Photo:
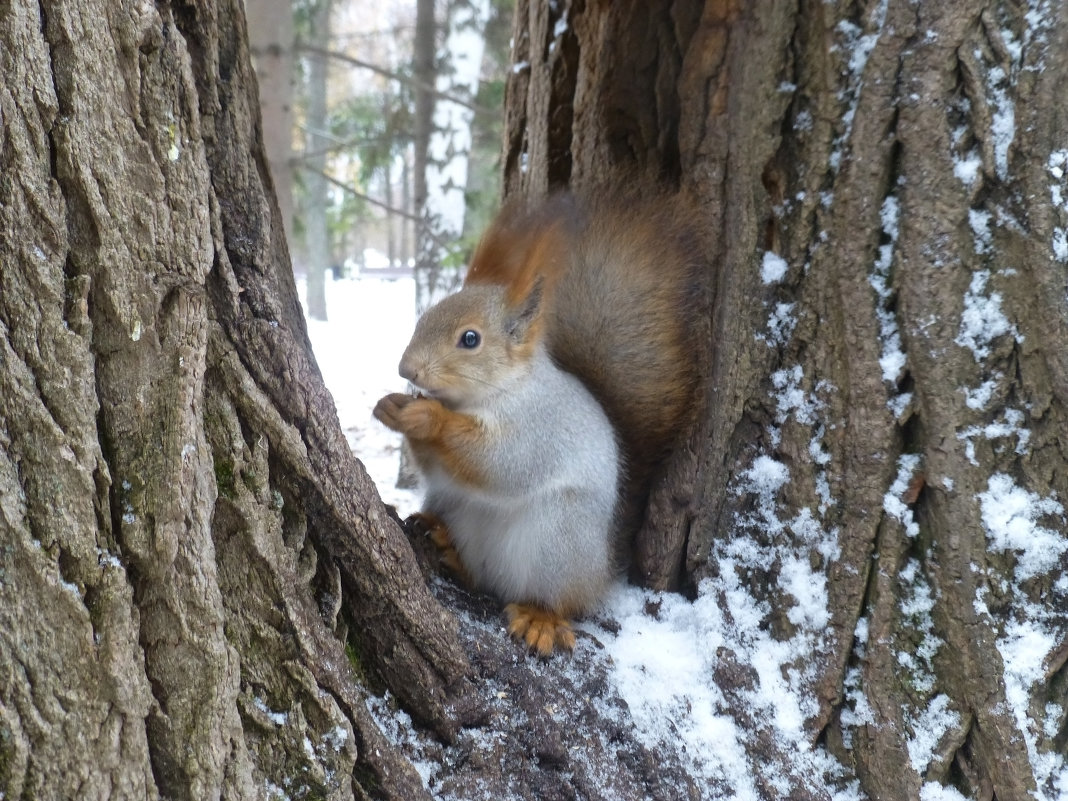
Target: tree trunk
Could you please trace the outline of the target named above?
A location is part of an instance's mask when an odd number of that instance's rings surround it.
[[[426,797],[418,776],[371,720],[360,675],[385,681],[417,717],[446,734],[460,724],[467,661],[455,643],[456,625],[428,594],[405,541],[347,447],[308,346],[276,204],[270,194],[241,2],[152,5],[57,1],[0,9],[0,112],[4,121],[0,159],[0,795],[9,798],[107,798]]]
[[[1060,436],[1068,423],[1068,315],[1065,311],[1067,122],[1061,97],[1068,73],[1068,10],[1060,4],[867,2],[863,4],[719,0],[678,3],[547,4],[520,0],[504,154],[506,190],[534,194],[568,182],[579,185],[625,171],[676,183],[699,198],[700,225],[714,232],[710,353],[704,417],[664,473],[641,537],[640,567],[649,584],[750,603],[763,613],[759,624],[790,654],[779,667],[792,686],[814,699],[805,722],[812,736],[851,765],[872,798],[917,798],[923,783],[948,784],[975,798],[1057,797],[1064,792],[1068,702],[1067,470]],[[758,731],[747,745],[758,776],[769,777],[789,755],[757,759]],[[919,730],[939,717],[932,741],[919,746]],[[748,665],[751,655],[739,650],[730,657]]]
[[[414,215],[412,199],[412,171],[408,152],[406,151],[402,154],[401,167],[401,210],[410,215]],[[402,267],[408,267],[411,263],[412,255],[411,234],[413,226],[410,216],[398,216],[397,222],[399,226],[399,250]]]
[[[391,142],[389,148],[389,156],[384,159],[381,169],[383,184],[383,195],[387,209],[385,219],[387,238],[387,254],[390,268],[396,268],[402,259],[398,247],[398,227],[403,223],[403,219],[394,212],[398,207],[394,184],[395,178],[394,169],[396,145]],[[382,107],[383,118],[390,121],[396,117],[395,105],[398,100],[394,94],[388,92],[383,94]]]
[[[435,100],[432,90],[436,76],[436,29],[434,0],[416,0],[416,23],[413,47],[413,74],[415,81],[415,95],[413,145],[413,211],[419,221],[415,223],[414,262],[416,285],[416,309],[420,313],[429,307],[440,266],[434,259],[436,248],[431,236],[431,223],[427,215],[427,178],[430,141],[432,132]]]
[[[477,96],[485,47],[484,32],[489,15],[489,0],[450,0],[444,18],[444,37],[436,82],[439,98],[435,101],[427,167],[427,189],[426,214],[439,238],[447,242],[456,242],[464,234],[465,202],[472,145],[472,127],[475,115],[474,109],[445,98],[458,97],[473,102]],[[438,262],[442,255],[439,248]]]

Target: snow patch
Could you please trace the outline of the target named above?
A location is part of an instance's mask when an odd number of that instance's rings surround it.
[[[288,717],[287,713],[273,712],[262,698],[256,697],[253,701],[254,705],[259,711],[263,713],[266,718],[276,725],[281,726],[287,723]]]
[[[568,31],[569,25],[567,15],[567,9],[565,9],[563,15],[555,22],[553,30],[553,38],[558,38]]]
[[[365,706],[381,732],[390,742],[403,747],[422,781],[424,788],[429,789],[442,769],[439,762],[427,753],[427,745],[417,732],[410,716],[402,708],[388,691],[381,697],[368,695],[365,700]]]
[[[762,258],[761,269],[761,274],[762,282],[766,285],[778,283],[783,280],[788,270],[788,264],[782,257],[770,251],[765,251]]]
[[[1015,111],[1014,104],[1006,88],[1009,84],[1008,77],[1002,67],[994,66],[987,74],[988,94],[993,106],[991,117],[990,131],[993,136],[993,146],[996,172],[999,178],[1004,181],[1008,179],[1008,155],[1015,133]]]
[[[961,389],[965,396],[965,402],[968,408],[979,411],[984,409],[988,406],[999,383],[1003,376],[1000,372],[993,377],[985,381],[979,386],[973,389],[965,387]]]
[[[979,494],[983,524],[991,549],[1001,552],[1012,551],[1017,557],[1015,576],[1021,581],[1049,572],[1060,564],[1068,547],[1068,537],[1056,530],[1039,525],[1038,521],[1044,518],[1057,518],[1063,532],[1065,521],[1064,507],[1053,496],[1044,498],[1017,485],[1009,475],[998,473],[989,479],[987,490]]]
[[[711,677],[717,663],[716,651],[726,643],[721,633],[727,626],[721,607],[708,595],[691,604],[675,594],[649,595],[636,588],[619,586],[607,604],[621,629],[608,645],[616,687],[632,712],[639,740],[650,747],[681,738],[692,758],[695,774],[705,780],[719,779],[734,782],[736,777],[746,777],[735,789],[740,797],[757,798],[740,732],[727,712],[727,703]],[[703,689],[695,691],[694,676],[710,677]],[[655,618],[646,612],[650,601],[658,610]]]
[[[1024,413],[1018,409],[1006,408],[1003,413],[1000,420],[984,426],[971,426],[958,433],[958,439],[965,443],[965,455],[971,464],[978,466],[975,451],[975,440],[980,438],[992,441],[1016,437],[1016,444],[1013,451],[1018,454],[1024,454],[1030,439],[1031,432],[1022,426],[1024,419]]]
[[[889,241],[880,247],[869,281],[877,296],[876,313],[880,326],[880,338],[882,345],[880,365],[885,383],[896,385],[906,367],[906,357],[903,351],[900,333],[893,309],[894,293],[890,286],[890,273],[894,250],[899,234],[899,202],[895,196],[889,195],[884,200],[881,210],[882,233]],[[893,409],[894,397],[889,402]]]
[[[395,506],[402,518],[418,510],[420,493],[396,488],[402,437],[372,418],[371,411],[379,398],[391,392],[406,391],[405,383],[398,374],[398,363],[416,322],[414,280],[410,278],[394,280],[364,277],[331,281],[326,289],[328,322],[307,319],[308,330],[317,362],[326,385],[333,397],[341,426],[353,451],[367,469],[384,501]],[[354,347],[354,343],[375,343],[375,347]],[[304,286],[299,286],[300,294],[304,298]]]
[[[837,39],[830,51],[848,53],[848,58],[845,62],[847,77],[846,85],[838,94],[839,99],[847,103],[842,118],[843,127],[839,136],[835,139],[829,159],[830,168],[836,173],[840,168],[845,148],[851,136],[853,123],[863,87],[863,74],[870,56],[883,32],[888,8],[888,0],[881,0],[871,13],[871,30],[867,32],[849,20],[843,20],[834,28]]]
[[[982,164],[982,160],[978,151],[973,149],[962,157],[958,158],[954,158],[953,166],[954,174],[961,182],[968,186],[972,185],[976,182],[981,171]]]
[[[1062,217],[1068,213],[1068,198],[1066,192],[1068,185],[1066,178],[1068,171],[1068,149],[1061,149],[1051,153],[1047,161],[1047,169],[1051,178],[1050,187],[1051,199],[1054,206],[1061,211]],[[1068,231],[1062,227],[1054,227],[1051,245],[1055,259],[1063,263],[1068,262]]]
[[[792,413],[798,422],[807,425],[813,425],[816,421],[816,413],[822,408],[822,404],[816,399],[806,394],[801,386],[804,371],[799,363],[791,368],[784,368],[773,373],[771,377],[775,392],[772,397],[776,404],[776,421],[781,425]]]
[[[1009,622],[996,642],[996,646],[1003,660],[1006,698],[1023,738],[1039,789],[1035,797],[1043,801],[1065,798],[1064,791],[1068,789],[1068,764],[1063,753],[1038,751],[1038,737],[1043,728],[1035,725],[1029,717],[1032,686],[1045,680],[1045,662],[1060,644],[1064,630],[1048,619],[1054,614],[1037,604],[1028,604],[1020,619]],[[1048,797],[1043,790],[1051,785],[1057,794]]]
[[[912,724],[912,736],[906,744],[912,766],[921,776],[929,765],[940,742],[947,733],[961,725],[961,718],[958,712],[949,708],[950,700],[948,696],[941,693],[932,699],[926,708]]]
[[[952,786],[944,786],[934,782],[927,782],[920,787],[920,801],[970,801],[969,799]]]
[[[786,466],[767,455],[761,455],[756,458],[752,466],[741,474],[742,480],[740,490],[758,495],[760,508],[771,515],[774,507],[774,495],[789,481],[789,472]]]
[[[954,341],[960,346],[971,350],[976,361],[981,361],[990,355],[992,342],[1002,336],[1010,334],[1020,343],[1023,339],[1001,310],[1002,296],[998,292],[985,293],[990,277],[989,270],[980,270],[973,274],[969,288],[965,295],[963,312],[958,335]]]
[[[783,346],[788,342],[798,322],[794,315],[796,307],[796,303],[778,303],[768,319],[767,332],[756,334],[757,341],[765,342],[768,347]]]
[[[897,661],[905,670],[912,685],[921,693],[932,693],[936,683],[936,675],[934,669],[934,659],[944,642],[935,632],[932,614],[935,604],[934,594],[918,559],[909,559],[897,577],[903,586],[900,607],[903,624],[913,632],[913,637],[917,643],[913,651],[903,650],[898,652]]]
[[[845,703],[841,709],[840,718],[842,727],[843,743],[848,749],[853,747],[852,739],[855,730],[861,726],[871,725],[875,723],[875,716],[863,690],[863,677],[859,666],[852,666],[847,670],[843,683],[843,688]],[[859,617],[855,627],[853,652],[860,663],[865,659],[869,634],[869,621],[864,617]]]
[[[908,536],[914,538],[919,534],[919,527],[915,520],[911,510],[902,499],[908,490],[912,480],[922,461],[922,456],[915,454],[904,454],[899,457],[898,464],[899,469],[894,482],[884,497],[883,506],[886,513],[901,522]]]
[[[973,233],[976,253],[986,254],[991,252],[992,244],[992,236],[990,227],[992,216],[989,212],[976,209],[969,209],[969,223]]]
[[[816,781],[826,788],[825,777],[842,778],[844,772],[822,749],[813,749],[804,731],[803,721],[815,711],[801,691],[802,677],[787,667],[798,655],[804,636],[785,642],[775,641],[763,626],[764,611],[756,605],[740,579],[741,565],[726,559],[721,577],[701,583],[697,599],[691,603],[673,594],[660,594],[619,585],[605,606],[620,628],[614,637],[598,630],[597,637],[605,642],[615,684],[631,711],[639,739],[648,745],[681,741],[692,765],[694,775],[705,782],[724,782],[733,789],[735,798],[756,800],[763,797],[753,780],[758,771],[767,781],[787,787],[798,784],[798,777],[780,772],[775,766],[750,764],[744,746],[749,734],[730,714],[730,704],[712,677],[726,650],[755,673],[756,681],[752,690],[740,690],[757,719],[769,721],[778,739],[792,742],[801,781]],[[846,785],[831,797],[843,800],[856,797],[855,786]]]

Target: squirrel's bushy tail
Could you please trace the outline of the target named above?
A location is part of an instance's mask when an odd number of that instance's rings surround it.
[[[694,410],[697,380],[697,332],[702,306],[705,250],[694,226],[697,216],[686,197],[661,190],[627,189],[618,185],[578,195],[560,194],[538,204],[509,206],[486,234],[472,262],[468,283],[499,283],[524,293],[535,281],[543,280],[546,294],[546,334],[550,353],[560,366],[580,378],[601,403],[615,427],[624,453],[626,478],[621,526],[630,534],[641,523],[650,475],[689,423]]]
[[[697,379],[697,327],[702,304],[701,291],[703,250],[694,229],[695,215],[684,197],[662,193],[609,195],[598,193],[583,214],[574,261],[556,288],[549,331],[551,351],[562,367],[580,376],[601,402],[620,435],[627,462],[625,529],[637,528],[644,512],[649,476],[693,418]]]

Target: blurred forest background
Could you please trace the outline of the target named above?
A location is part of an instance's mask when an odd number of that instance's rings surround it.
[[[315,319],[326,319],[325,280],[343,275],[416,275],[416,307],[420,311],[460,279],[459,269],[494,211],[499,199],[502,110],[515,0],[246,0],[252,57],[259,84],[266,147],[297,278],[306,280],[306,314]]]

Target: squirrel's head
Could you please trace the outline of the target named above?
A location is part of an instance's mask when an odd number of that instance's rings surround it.
[[[536,279],[522,297],[512,300],[504,287],[490,284],[469,285],[432,307],[419,320],[412,338],[402,357],[399,368],[400,375],[414,384],[425,394],[438,400],[451,409],[469,408],[509,388],[529,374],[531,358],[541,338],[543,297],[542,280]]]

